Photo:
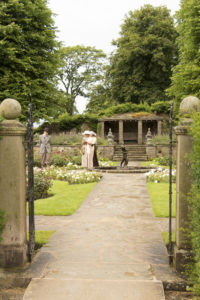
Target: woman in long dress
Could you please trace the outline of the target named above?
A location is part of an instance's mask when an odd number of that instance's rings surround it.
[[[94,132],[91,133],[92,137],[92,144],[94,147],[93,162],[93,167],[99,167],[99,164],[97,156],[97,140],[96,133]]]
[[[85,131],[83,134],[82,146],[81,146],[82,162],[82,167],[83,167],[87,168],[88,166],[88,158],[89,150],[90,150],[88,146],[88,139],[90,136],[90,131]]]
[[[90,148],[88,158],[88,169],[91,170],[92,170],[94,166],[95,167],[99,166],[97,158],[96,147],[97,140],[96,135],[96,133],[92,132],[90,132],[90,136],[87,141]]]

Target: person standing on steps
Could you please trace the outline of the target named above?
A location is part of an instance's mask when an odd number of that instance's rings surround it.
[[[50,144],[51,136],[48,134],[49,130],[48,128],[45,128],[43,134],[39,136],[40,153],[41,157],[41,164],[42,168],[46,166],[49,167],[50,163],[50,162],[51,145]]]

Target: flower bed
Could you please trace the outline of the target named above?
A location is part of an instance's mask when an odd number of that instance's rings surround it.
[[[71,170],[70,171],[69,166],[65,167],[56,167],[52,166],[50,167],[45,169],[41,169],[36,167],[34,169],[34,173],[37,174],[39,173],[50,178],[54,180],[57,180],[66,181],[71,184],[80,184],[86,183],[97,182],[101,179],[101,174],[96,172],[89,172],[85,170]]]
[[[161,182],[169,182],[169,169],[164,168],[160,167],[156,168],[158,169],[153,169],[146,173],[146,175],[147,181],[152,182],[158,183]],[[172,173],[172,181],[175,182],[176,178],[176,170],[173,170]]]

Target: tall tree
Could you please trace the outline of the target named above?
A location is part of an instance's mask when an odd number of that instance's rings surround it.
[[[56,53],[59,45],[56,39],[56,33],[51,11],[47,6],[47,0],[1,0],[0,3],[0,102],[5,98],[11,97],[16,99],[21,103],[23,110],[23,119],[26,119],[30,92],[33,98],[33,103],[35,115],[35,119],[44,118],[53,114],[56,109],[55,107],[58,102],[56,98],[56,89],[54,81],[57,63],[57,57]]]
[[[120,103],[129,102],[138,103],[142,103],[146,102],[150,104],[156,101],[161,101],[166,100],[165,90],[170,84],[170,78],[172,70],[177,60],[177,48],[175,44],[177,33],[174,25],[174,21],[170,14],[169,10],[165,7],[154,7],[150,5],[146,5],[139,10],[130,11],[121,27],[120,37],[112,43],[118,48],[111,58],[111,65],[112,89],[112,97]]]
[[[180,10],[177,14],[177,20],[178,24],[177,28],[179,35],[178,40],[177,38],[179,49],[179,62],[173,71],[172,81],[172,85],[168,90],[169,95],[174,98],[177,106],[185,96],[194,95],[200,98],[200,4],[199,0],[182,0]]]
[[[76,111],[76,106],[75,101],[78,96],[88,97],[92,88],[102,79],[103,73],[103,69],[104,61],[106,56],[102,50],[98,50],[93,47],[78,46],[71,47],[65,47],[60,49],[60,58],[61,64],[59,74],[59,79],[62,84],[64,89],[63,94],[64,94],[65,104],[67,112],[71,115]]]

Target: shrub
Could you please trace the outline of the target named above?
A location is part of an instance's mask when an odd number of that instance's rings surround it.
[[[86,124],[92,130],[96,132],[100,130],[100,126],[98,124],[98,119],[103,116],[112,116],[116,114],[133,113],[137,113],[142,112],[144,113],[169,114],[170,106],[170,101],[161,101],[153,103],[150,107],[147,103],[136,104],[134,103],[125,103],[112,106],[104,110],[102,110],[96,114],[91,114],[87,113],[70,116],[66,113],[59,116],[58,119],[50,121],[49,123],[45,122],[34,131],[37,132],[42,133],[44,128],[48,126],[51,132],[63,132],[69,131],[76,128],[79,133],[81,130],[81,125]]]
[[[104,138],[98,137],[97,140],[97,145],[107,146],[108,144],[108,140]]]
[[[78,130],[76,131],[81,131],[81,126],[84,124],[88,125],[88,127],[92,130],[96,132],[97,130],[98,116],[93,114],[79,114],[71,116],[67,114],[62,114],[64,115],[60,115],[58,119],[48,123],[46,122],[44,123],[35,130],[35,132],[38,132],[42,133],[45,127],[48,126],[50,130],[50,132],[69,131],[75,128]]]
[[[163,156],[155,158],[155,161],[157,161],[159,165],[165,166],[169,166],[169,156],[164,156],[162,157]],[[174,158],[172,158],[172,163],[175,167],[176,165],[176,159]]]
[[[159,101],[157,102],[156,102],[152,104],[151,105],[151,111],[158,114],[169,114],[170,110],[170,106],[171,102],[169,101]]]
[[[50,164],[56,166],[66,166],[68,163],[69,162],[67,156],[66,158],[65,154],[58,152],[53,154],[52,153],[50,160]]]
[[[81,166],[82,159],[81,155],[77,155],[79,156],[73,156],[69,157],[69,162],[70,162],[75,165]]]
[[[34,175],[34,200],[39,199],[47,198],[48,196],[48,192],[52,185],[52,181],[51,180],[48,176],[46,176],[41,172]]]
[[[51,154],[50,162],[50,165],[62,167],[62,166],[66,166],[70,163],[72,163],[74,165],[81,165],[81,155],[74,155],[76,156],[69,155],[64,152],[58,152],[60,151]],[[41,164],[40,157],[38,153],[35,153],[34,158],[34,166],[40,168],[41,168]]]
[[[122,114],[130,112],[151,112],[150,106],[147,104],[138,104],[130,103],[126,103],[124,104],[119,104],[111,107],[104,110],[100,111],[99,116],[111,116],[117,114]]]
[[[39,170],[38,172],[34,172],[34,200],[39,199],[47,198],[48,196],[49,189],[51,188],[52,184],[51,178],[46,174],[41,171],[41,169],[37,169]],[[28,202],[28,187],[27,189],[27,194],[26,198]]]
[[[153,137],[151,142],[152,142],[153,145],[158,145],[156,144],[165,145],[169,145],[170,141],[169,140],[169,135],[165,134],[163,135],[157,135]],[[172,139],[174,145],[176,142],[176,136],[177,135],[173,134],[173,138]]]

